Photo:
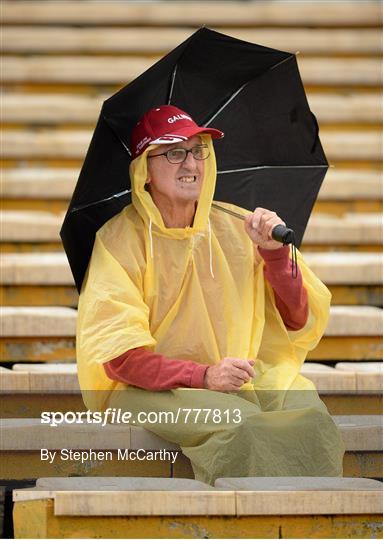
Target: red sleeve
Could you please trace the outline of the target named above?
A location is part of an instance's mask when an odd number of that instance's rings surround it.
[[[166,356],[148,351],[143,346],[135,349],[130,350],[116,358],[103,364],[105,372],[110,379],[139,387],[148,390],[167,390],[181,387],[204,388],[204,378],[208,365],[185,360],[167,358]]]
[[[282,246],[280,249],[272,250],[263,249],[258,247],[258,250],[265,262],[264,275],[274,290],[276,305],[286,327],[291,330],[300,330],[306,324],[308,316],[308,301],[307,292],[303,285],[302,275],[298,267],[298,274],[296,278],[292,278],[292,263],[289,257],[289,246]]]

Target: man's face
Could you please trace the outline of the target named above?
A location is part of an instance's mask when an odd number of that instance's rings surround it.
[[[193,156],[191,152],[189,152],[184,162],[176,164],[169,163],[166,156],[155,157],[147,160],[148,168],[148,176],[147,181],[150,193],[155,204],[161,203],[173,205],[183,205],[193,202],[198,201],[202,185],[204,173],[204,160],[196,160]],[[190,149],[203,143],[200,136],[194,136],[187,141],[166,145],[162,145],[155,150],[150,151],[148,156],[160,154],[174,148],[181,148]]]

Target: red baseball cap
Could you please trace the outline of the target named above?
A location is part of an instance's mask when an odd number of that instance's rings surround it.
[[[213,139],[223,138],[224,133],[217,129],[202,127],[198,126],[191,117],[187,113],[176,107],[171,105],[163,105],[147,111],[133,129],[131,137],[131,150],[133,159],[142,154],[147,147],[151,144],[169,144],[184,141],[200,133],[206,133],[211,135]]]

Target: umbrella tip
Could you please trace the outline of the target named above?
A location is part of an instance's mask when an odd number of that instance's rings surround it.
[[[300,53],[300,51],[296,51],[295,55],[301,54]]]
[[[329,167],[330,168],[334,168],[337,167],[333,164],[330,164]]]

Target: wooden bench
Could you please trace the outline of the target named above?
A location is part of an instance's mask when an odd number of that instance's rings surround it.
[[[0,455],[2,459],[2,472],[1,477],[5,480],[24,480],[37,478],[43,476],[115,476],[127,476],[194,477],[190,462],[181,452],[179,446],[166,441],[141,427],[118,424],[109,424],[103,427],[91,424],[72,424],[72,415],[68,422],[52,427],[47,424],[42,424],[39,418],[1,419]],[[344,462],[344,476],[382,478],[383,464],[383,415],[350,416],[343,415],[333,417],[338,426],[346,447]],[[79,460],[62,459],[61,450],[66,449],[89,452],[89,448],[96,452],[104,452],[96,459],[88,460],[87,455],[81,453]],[[144,459],[136,460],[128,460],[118,459],[118,449],[126,449],[130,452],[142,449]],[[56,452],[52,462],[41,459],[41,448]],[[162,460],[151,459],[149,454],[156,450],[167,451]]]
[[[292,537],[320,538],[349,537],[350,532],[360,538],[380,537],[383,531],[381,519],[383,513],[382,484],[373,480],[344,478],[222,478],[216,480],[214,488],[200,482],[185,479],[133,478],[43,478],[38,480],[35,488],[13,490],[15,538],[58,537],[67,537],[69,529],[76,537],[133,537],[162,538],[218,537],[247,538],[256,532],[261,538]]]

